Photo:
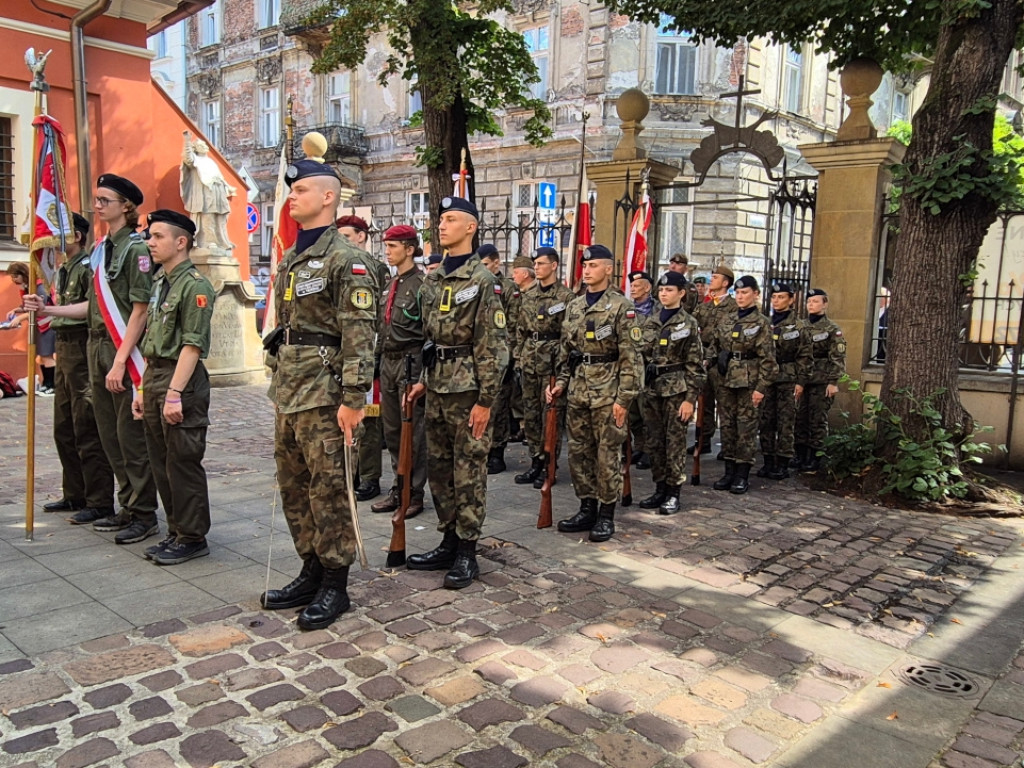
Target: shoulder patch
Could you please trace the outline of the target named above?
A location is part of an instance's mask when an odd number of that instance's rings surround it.
[[[196,304],[198,308],[206,308],[208,305],[208,297],[204,294],[197,294],[196,299]]]
[[[149,273],[151,268],[151,262],[149,253],[148,252],[144,255],[140,255],[138,258],[138,267],[140,272]]]
[[[140,232],[133,232],[129,234],[129,239],[135,242],[144,243],[145,241],[142,236]]]
[[[837,329],[835,333],[835,336],[838,337],[842,337],[843,335],[842,331],[838,329]]]
[[[636,314],[635,310],[631,309],[626,310],[626,315],[627,319],[635,319],[636,315]]]
[[[504,312],[501,310],[497,310],[494,315],[494,322],[496,327],[503,330],[506,326],[506,320]]]
[[[642,330],[638,327],[633,327],[630,331],[630,337],[634,342],[638,342],[642,340]]]
[[[494,286],[494,290],[495,294],[499,294],[499,296],[502,292],[502,288],[500,284],[501,283],[495,282]]]
[[[373,305],[373,298],[370,290],[363,288],[357,288],[352,292],[351,297],[352,304],[359,309],[370,309]]]
[[[367,275],[367,268],[363,263],[357,262],[352,264],[351,273],[355,275]]]

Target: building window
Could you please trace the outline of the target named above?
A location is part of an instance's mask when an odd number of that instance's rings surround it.
[[[803,102],[803,74],[804,60],[803,53],[786,45],[784,49],[782,92],[782,107],[789,112],[797,113],[802,110]]]
[[[262,207],[262,218],[260,230],[261,241],[260,246],[256,253],[261,253],[261,262],[270,262],[272,254],[274,233],[276,225],[274,203],[264,203]]]
[[[167,41],[166,30],[162,30],[152,37],[152,48],[156,59],[167,57]]]
[[[697,47],[692,41],[690,33],[673,31],[667,28],[672,18],[663,14],[657,37],[656,52],[655,93],[659,95],[695,95],[697,91]]]
[[[14,176],[14,155],[12,119],[8,117],[0,117],[0,241],[15,241]]]
[[[418,113],[422,111],[422,95],[418,87],[418,81],[414,79],[409,82],[408,89],[408,114],[410,120]]]
[[[676,252],[691,253],[692,208],[686,206],[690,201],[690,191],[684,188],[673,188],[661,193],[668,196],[662,203],[664,207],[659,211],[659,206],[655,206],[657,221],[657,272],[652,274],[656,277],[668,270],[669,259]]]
[[[909,94],[899,91],[893,91],[892,104],[892,112],[890,124],[899,121],[907,121],[909,118]]]
[[[408,195],[407,216],[412,219],[414,225],[421,233],[429,229],[430,221],[429,192],[410,192]]]
[[[199,15],[199,39],[201,47],[212,45],[220,42],[220,2],[217,0],[214,3],[201,11]]]
[[[281,8],[281,0],[257,0],[259,12],[259,24],[260,28],[264,28],[278,26]]]
[[[210,145],[216,147],[220,146],[221,138],[220,134],[221,118],[220,102],[217,100],[203,102],[202,123],[202,130]]]
[[[540,78],[539,82],[530,85],[531,96],[546,102],[549,85],[549,62],[550,54],[549,31],[547,25],[524,30],[522,34],[537,70]]]
[[[280,122],[279,93],[276,87],[260,89],[258,136],[261,147],[269,147],[276,146],[280,138]]]
[[[327,122],[334,124],[351,125],[351,77],[349,71],[333,73],[328,76],[327,91]]]

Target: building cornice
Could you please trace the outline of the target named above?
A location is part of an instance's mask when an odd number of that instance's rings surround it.
[[[70,42],[70,32],[7,17],[0,17],[0,26],[10,30],[47,37],[65,42]],[[89,47],[96,48],[152,60],[156,55],[147,48],[129,45],[99,38],[84,36],[85,44]]]

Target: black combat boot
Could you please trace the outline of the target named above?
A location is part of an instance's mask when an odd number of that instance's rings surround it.
[[[532,484],[533,482],[544,475],[545,463],[543,457],[534,457],[531,462],[531,467],[524,472],[514,476],[514,480],[515,484]]]
[[[504,460],[504,447],[492,447],[489,453],[487,461],[487,474],[497,474],[506,471],[506,464]]]
[[[590,531],[589,540],[593,542],[603,542],[608,540],[614,535],[615,531],[614,523],[615,503],[606,504],[602,503],[599,507],[597,514],[597,520]]]
[[[655,490],[653,494],[639,502],[639,507],[643,509],[657,509],[667,498],[669,488],[664,481],[657,481]]]
[[[771,477],[771,473],[774,471],[775,463],[775,456],[765,454],[763,457],[763,464],[756,473],[756,477],[765,478]]]
[[[632,465],[641,470],[651,469],[651,463],[649,455],[644,451],[638,451],[632,455]]]
[[[316,555],[312,555],[304,561],[299,576],[280,590],[270,590],[262,594],[260,600],[263,607],[269,610],[277,610],[295,607],[308,604],[314,599],[320,587],[324,570]]]
[[[729,460],[725,460],[725,474],[712,485],[715,490],[727,490],[731,487],[736,469],[736,462]]]
[[[737,463],[735,466],[735,471],[729,491],[734,494],[742,494],[746,493],[749,487],[749,473],[752,465],[747,463]]]
[[[441,543],[437,548],[422,554],[412,555],[407,558],[407,568],[411,570],[441,570],[450,568],[454,563],[459,540],[454,527],[445,530]]]
[[[580,508],[578,512],[570,518],[558,522],[557,527],[560,532],[578,532],[591,530],[595,525],[597,518],[597,500],[593,498],[584,498],[580,500]]]
[[[548,469],[547,460],[543,464],[541,473],[533,482],[533,488],[538,490],[542,489],[546,481]],[[557,473],[552,479],[552,485],[557,484]],[[556,473],[557,471],[557,462],[556,464]]]
[[[470,585],[474,579],[479,578],[479,568],[475,555],[477,542],[473,540],[459,540],[454,563],[444,578],[444,587],[450,589],[461,589]]]
[[[790,464],[790,457],[785,457],[777,456],[776,461],[771,472],[769,473],[768,478],[775,480],[781,480],[791,477],[788,468]]]
[[[822,466],[822,460],[818,453],[819,449],[808,445],[806,458],[799,470],[806,473],[817,472]]]
[[[343,613],[349,609],[351,604],[347,591],[347,585],[349,570],[348,565],[337,569],[324,569],[322,581],[314,600],[298,615],[297,624],[300,629],[307,630],[321,629],[328,626]]]
[[[789,468],[800,470],[807,459],[807,445],[797,444],[795,447],[795,454],[789,464]]]
[[[672,515],[680,512],[680,501],[679,497],[681,490],[681,486],[677,485],[667,486],[665,501],[658,507],[658,514],[667,515]]]

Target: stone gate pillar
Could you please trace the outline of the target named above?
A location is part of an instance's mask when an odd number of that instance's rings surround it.
[[[874,61],[858,59],[848,63],[841,76],[841,83],[850,111],[834,142],[804,145],[799,148],[804,157],[819,173],[811,262],[811,286],[825,289],[829,296],[828,315],[842,327],[847,340],[847,371],[853,379],[863,380],[863,371],[871,355],[871,340],[877,333],[877,318],[874,310],[883,208],[891,175],[888,167],[902,159],[905,147],[893,138],[880,138],[867,116],[872,94],[881,82],[882,70]],[[838,405],[852,414],[861,414],[862,406],[860,394],[840,390]]]

